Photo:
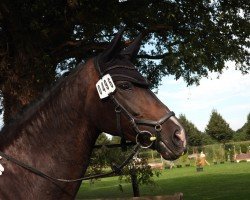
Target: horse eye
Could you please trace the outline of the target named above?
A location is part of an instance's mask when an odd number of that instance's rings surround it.
[[[131,90],[132,88],[132,84],[129,82],[123,82],[125,83],[121,83],[117,86],[121,89],[124,90]]]

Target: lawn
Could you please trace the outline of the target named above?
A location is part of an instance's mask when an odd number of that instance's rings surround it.
[[[196,172],[196,167],[189,167],[177,168],[170,170],[163,170],[162,174],[159,178],[155,177],[156,186],[140,186],[141,196],[148,196],[173,194],[177,192],[183,192],[185,200],[210,200],[212,199],[223,200],[227,199],[232,200],[250,200],[250,163],[226,163],[216,165],[206,166],[203,172]],[[79,199],[107,198],[132,197],[132,191],[131,184],[127,183],[122,183],[123,193],[119,189],[119,184],[118,177],[111,177],[96,181],[95,181],[94,185],[87,181],[82,184],[77,197]]]

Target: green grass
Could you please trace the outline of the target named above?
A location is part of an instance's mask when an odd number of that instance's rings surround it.
[[[224,164],[213,165],[204,167],[204,172],[196,172],[196,167],[189,167],[177,168],[170,170],[164,170],[159,178],[155,177],[156,186],[140,186],[141,196],[170,195],[179,192],[183,192],[185,200],[211,200],[209,199],[223,200],[227,199],[232,200],[250,200],[250,163],[228,163]],[[110,177],[97,181],[93,184],[87,181],[82,184],[77,197],[79,199],[104,198],[111,198],[132,197],[132,191],[131,184],[127,183],[122,183],[123,193],[119,189],[119,182],[117,177]]]

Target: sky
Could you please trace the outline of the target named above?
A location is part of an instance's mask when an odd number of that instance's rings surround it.
[[[181,79],[176,81],[173,76],[163,77],[162,84],[159,88],[157,96],[164,104],[168,106],[170,110],[174,111],[177,117],[181,114],[184,114],[188,120],[192,122],[200,131],[204,131],[208,123],[213,109],[217,110],[217,111],[230,126],[234,131],[240,128],[247,122],[247,116],[250,112],[250,74],[244,75],[239,71],[235,70],[235,66],[231,61],[226,65],[230,68],[224,71],[217,80],[217,74],[210,74],[208,78],[202,78],[199,86],[193,86],[187,87],[187,84]]]
[[[233,63],[227,63],[229,69],[224,71],[218,80],[217,78],[217,74],[210,74],[209,78],[202,78],[199,86],[193,86],[187,87],[185,82],[181,79],[176,81],[173,76],[164,77],[161,84],[158,89],[158,97],[164,104],[168,106],[170,110],[174,111],[177,117],[181,114],[184,114],[188,120],[195,124],[195,125],[200,131],[204,131],[206,126],[208,123],[212,110],[216,109],[217,111],[230,126],[234,130],[241,128],[247,120],[247,116],[250,112],[250,74],[242,75],[240,71],[236,71]],[[1,117],[0,117],[0,128],[2,124]]]

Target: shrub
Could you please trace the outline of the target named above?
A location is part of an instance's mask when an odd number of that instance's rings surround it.
[[[247,153],[248,152],[248,148],[247,144],[241,144],[240,146],[242,154],[243,153]]]

